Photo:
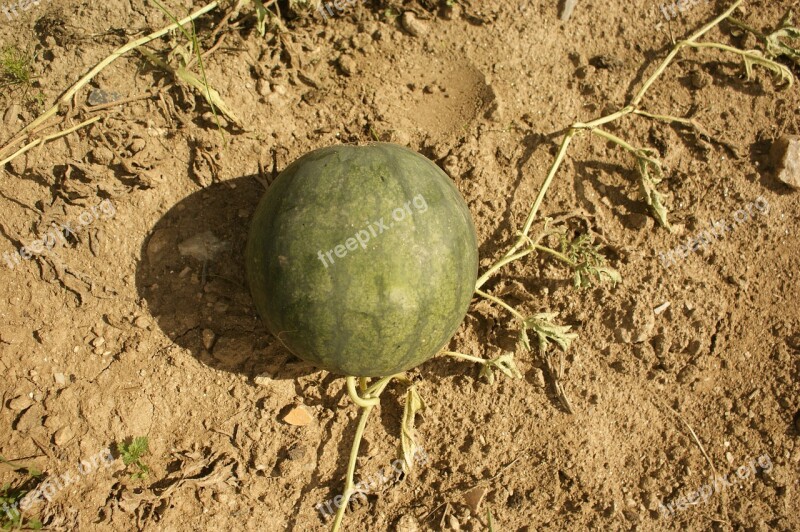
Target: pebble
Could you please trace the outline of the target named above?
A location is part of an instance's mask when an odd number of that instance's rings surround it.
[[[134,320],[133,325],[138,328],[142,329],[146,329],[147,328],[149,324],[148,320],[144,317],[143,316],[139,316]]]
[[[628,216],[628,220],[631,227],[635,230],[650,229],[653,223],[651,218],[649,216],[639,213],[633,213]]]
[[[394,532],[420,532],[420,526],[416,519],[412,515],[408,514],[404,514],[404,515],[400,517],[396,523],[394,528]]]
[[[416,18],[416,15],[410,11],[405,11],[401,17],[401,25],[408,33],[414,37],[418,37],[426,35],[429,30],[428,25]]]
[[[466,503],[470,509],[473,513],[477,514],[480,505],[487,491],[485,487],[478,486],[464,493],[464,499]]]
[[[357,70],[357,65],[355,61],[352,56],[346,54],[342,54],[338,59],[337,63],[340,69],[344,75],[349,76],[353,75]]]
[[[146,142],[143,138],[139,137],[135,137],[131,142],[128,147],[131,153],[135,154],[141,152],[146,146]]]
[[[445,20],[454,20],[460,18],[462,10],[461,6],[456,3],[451,4],[453,5],[448,5],[444,7],[442,14]]]
[[[100,147],[95,148],[90,152],[92,161],[98,164],[103,164],[101,165],[109,164],[113,160],[114,156],[110,149],[103,146],[98,146]]]
[[[263,386],[267,387],[272,383],[273,377],[268,373],[263,373],[258,375],[254,379],[254,383],[259,386]]]
[[[21,395],[9,401],[9,408],[16,411],[22,411],[27,409],[33,404],[33,400],[26,395]]]
[[[55,432],[53,440],[55,444],[60,447],[72,440],[74,437],[74,433],[70,426],[66,426],[61,428]]]
[[[540,388],[544,388],[546,385],[546,383],[543,371],[539,368],[534,368],[533,373],[533,381],[534,385]]]
[[[640,343],[650,338],[655,325],[655,315],[651,306],[641,301],[634,301],[629,303],[627,311],[621,320],[622,322],[616,331],[618,341],[625,343]]]
[[[90,106],[94,106],[98,105],[107,104],[121,99],[122,97],[119,93],[106,91],[102,89],[94,89],[89,95],[87,101]]]
[[[21,112],[21,107],[17,104],[11,104],[6,111],[3,116],[3,121],[6,126],[12,126],[19,120],[19,116]]]
[[[54,379],[57,384],[63,387],[66,383],[66,376],[62,373],[55,373],[54,375]]]
[[[207,329],[202,329],[202,343],[206,350],[211,351],[214,345],[216,338],[214,331]]]
[[[677,379],[679,383],[684,384],[691,384],[699,378],[700,371],[698,367],[693,364],[689,364],[681,370],[678,374]]]
[[[256,84],[256,90],[259,95],[264,97],[268,96],[271,92],[271,88],[270,84],[267,80],[263,79],[259,79]]]
[[[693,69],[689,74],[689,80],[690,86],[694,89],[698,90],[704,88],[710,84],[712,80],[711,76],[702,69]]]
[[[304,406],[299,406],[294,408],[284,417],[283,421],[289,425],[298,426],[307,426],[314,420],[311,414]]]
[[[228,248],[229,244],[219,239],[210,230],[197,234],[189,238],[178,244],[179,253],[184,256],[188,256],[196,259],[201,262],[213,260],[220,252]]]
[[[38,405],[34,405],[22,413],[17,421],[16,430],[22,432],[26,432],[42,426],[43,414],[42,408]]]
[[[449,525],[452,530],[457,530],[455,531],[461,530],[460,524],[458,520],[455,516],[451,514],[449,517]]]
[[[288,451],[287,454],[288,459],[295,461],[304,459],[307,452],[307,448],[303,445],[297,445]]]
[[[784,135],[774,142],[770,153],[772,164],[775,169],[777,179],[792,188],[796,190],[800,189],[800,136],[788,135]]]

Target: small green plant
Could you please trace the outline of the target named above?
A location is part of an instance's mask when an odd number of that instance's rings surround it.
[[[231,108],[224,102],[218,91],[211,87],[207,78],[202,53],[193,19],[188,30],[181,25],[175,15],[168,10],[159,0],[152,0],[162,12],[178,29],[188,41],[184,46],[178,45],[169,55],[176,58],[179,65],[176,69],[144,47],[138,49],[151,63],[174,75],[181,81],[200,92],[210,107],[223,143],[225,145],[225,136],[218,114],[218,110],[235,124],[240,125],[242,123]],[[195,74],[189,70],[196,59],[200,75]],[[262,23],[261,15],[263,11],[259,11],[259,26]],[[263,6],[262,2],[256,1],[257,5]]]
[[[41,477],[42,472],[33,466],[6,459],[0,455],[0,463],[17,473],[22,473],[25,477],[20,487],[14,487],[7,483],[0,487],[0,530],[37,530],[42,528],[42,524],[39,520],[25,518],[19,508],[21,500],[29,493],[31,486]]]
[[[2,49],[0,53],[0,87],[4,87],[14,85],[20,85],[29,86],[34,78],[32,75],[32,69],[33,57],[21,50],[16,45],[11,45]]]
[[[600,253],[600,245],[594,245],[592,237],[588,234],[582,234],[570,241],[565,234],[561,234],[561,253],[568,261],[574,272],[574,287],[579,288],[586,288],[602,281],[603,276],[607,277],[614,285],[621,281],[621,276],[617,271],[607,266],[606,258]]]
[[[744,30],[753,34],[764,46],[764,53],[768,59],[775,60],[780,58],[784,58],[793,62],[796,66],[800,67],[800,47],[793,47],[786,43],[786,40],[800,41],[800,28],[793,25],[793,13],[790,8],[781,20],[777,28],[772,33],[766,34],[733,17],[728,19],[732,24]]]
[[[128,443],[117,443],[117,451],[122,459],[125,466],[133,466],[136,468],[131,477],[135,479],[143,480],[149,475],[149,467],[141,461],[142,456],[149,452],[149,441],[147,437],[143,436],[134,438]]]

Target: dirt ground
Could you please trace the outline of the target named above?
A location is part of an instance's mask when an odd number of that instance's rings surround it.
[[[132,51],[102,70],[54,121],[62,130],[99,115],[100,120],[14,159],[0,170],[0,315],[0,456],[43,469],[38,479],[0,463],[0,481],[45,497],[29,500],[23,516],[53,530],[325,530],[324,504],[340,493],[357,414],[340,377],[316,370],[288,354],[261,325],[246,287],[242,256],[250,216],[267,183],[290,162],[311,149],[338,143],[392,141],[418,150],[445,168],[467,200],[478,231],[482,271],[511,246],[553,160],[566,126],[622,108],[676,41],[725,10],[729,2],[697,2],[669,22],[654,2],[581,0],[566,23],[557,0],[435,2],[391,0],[347,3],[326,20],[301,2],[280,2],[281,22],[268,21],[262,37],[250,7],[216,9],[195,21],[208,81],[238,117],[216,119],[199,93]],[[685,50],[652,88],[641,107],[651,112],[694,118],[710,135],[636,115],[607,128],[636,146],[655,148],[668,171],[660,189],[676,231],[660,229],[640,196],[633,157],[602,139],[577,136],[542,206],[545,217],[583,211],[574,228],[590,229],[623,282],[577,290],[568,269],[545,254],[515,262],[484,286],[526,314],[551,311],[580,335],[563,357],[562,378],[572,413],[558,400],[554,382],[538,354],[517,353],[522,379],[481,380],[478,365],[438,356],[411,372],[428,407],[418,418],[419,441],[427,458],[404,479],[394,474],[404,388],[390,387],[367,430],[356,477],[372,482],[370,493],[345,516],[345,530],[489,530],[489,512],[496,530],[800,530],[800,270],[800,195],[775,179],[770,149],[776,137],[800,133],[799,85],[787,89],[761,67],[748,81],[737,57],[713,50]],[[32,54],[32,84],[0,88],[0,147],[114,50],[171,23],[155,4],[138,0],[49,0],[4,16],[0,0],[0,43]],[[477,298],[449,348],[490,359],[513,347],[519,326],[504,310]],[[796,1],[746,2],[738,16],[757,28],[773,28]],[[125,466],[116,445],[146,435],[148,476],[135,478],[136,465]],[[176,32],[148,44],[149,50],[174,66],[188,39]],[[733,228],[694,252],[669,254],[716,220]],[[725,23],[704,39],[746,48],[759,45]],[[15,263],[18,248],[51,238],[51,249]],[[308,407],[312,423],[294,427],[283,419],[297,405]],[[181,17],[202,6],[201,2],[167,0],[165,6]]]

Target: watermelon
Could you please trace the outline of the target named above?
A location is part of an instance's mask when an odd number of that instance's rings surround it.
[[[388,376],[411,369],[435,355],[450,340],[465,316],[473,294],[478,268],[477,239],[471,215],[457,188],[440,168],[422,155],[396,144],[376,143],[360,146],[339,145],[310,151],[283,170],[259,202],[251,222],[246,251],[247,278],[256,309],[270,332],[297,357],[336,374],[364,377]]]

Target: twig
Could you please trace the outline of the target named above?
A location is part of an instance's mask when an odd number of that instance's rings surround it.
[[[719,476],[713,463],[695,432],[689,423],[676,411],[668,405],[658,398],[654,396],[654,399],[674,414],[687,428],[694,441],[707,461],[714,475],[715,482]]]
[[[124,54],[154,40],[159,38],[173,30],[180,27],[217,8],[219,3],[215,0],[181,20],[146,36],[131,42],[119,48],[97,65],[62,95],[55,105],[21,130],[0,152],[5,152],[8,146],[16,142],[18,138],[31,131],[61,110],[62,106],[66,106],[79,90],[93,79],[97,74]]]
[[[0,168],[15,158],[25,153],[31,149],[41,144],[67,135],[100,120],[104,116],[98,115],[79,124],[73,127],[54,134],[39,138],[29,143],[5,159],[0,162]]]
[[[479,278],[476,283],[476,291],[493,275],[501,268],[510,262],[529,254],[532,250],[519,251],[526,244],[530,230],[541,206],[545,196],[565,158],[573,137],[580,132],[587,130],[593,130],[603,125],[636,112],[641,102],[649,89],[673,61],[683,48],[694,45],[698,39],[707,33],[732,14],[741,4],[744,0],[736,0],[728,9],[702,27],[684,41],[678,42],[650,76],[631,100],[629,104],[615,112],[586,123],[578,122],[569,127],[563,138],[555,159],[526,218],[523,228],[517,240],[508,251]]]
[[[568,21],[571,16],[573,11],[577,4],[578,0],[564,0],[564,6],[562,12],[560,16],[561,21],[565,22]]]

